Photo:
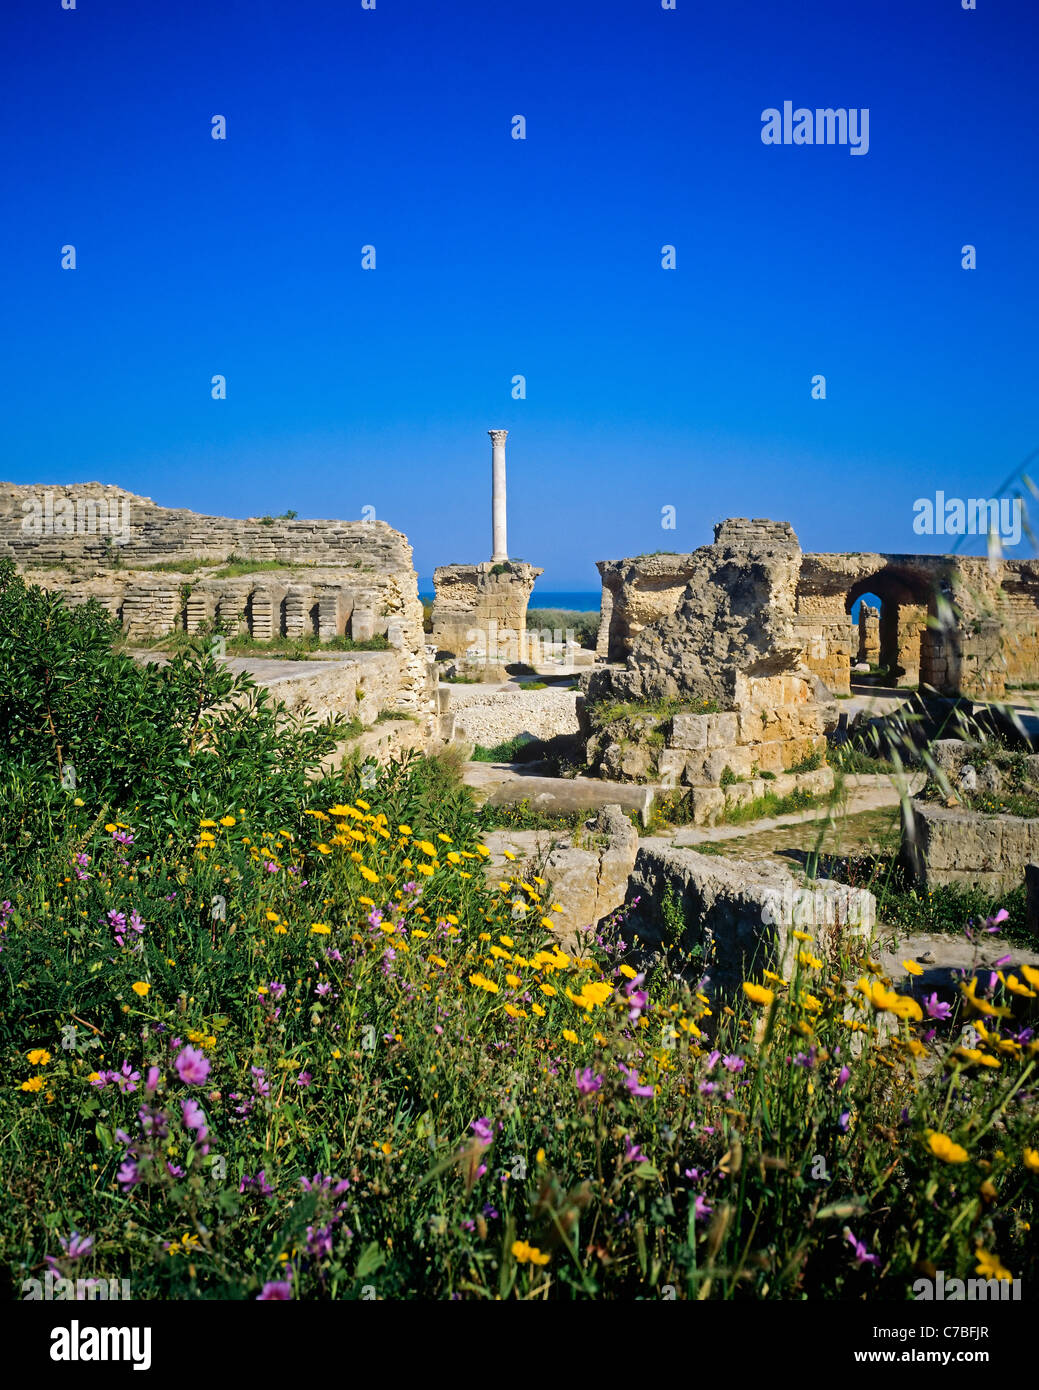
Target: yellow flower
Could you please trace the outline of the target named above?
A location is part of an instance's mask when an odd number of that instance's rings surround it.
[[[774,992],[762,986],[749,982],[744,982],[742,988],[747,998],[753,1003],[765,1006],[771,1005],[775,998]]]
[[[922,1020],[923,1014],[920,1005],[910,996],[900,995],[896,992],[885,987],[878,981],[870,981],[863,977],[857,982],[856,989],[864,995],[877,1011],[888,1011],[905,1020],[912,1019],[918,1021]]]
[[[1030,985],[1039,988],[1039,969],[1023,963],[1020,967],[1022,973]]]
[[[220,824],[226,827],[233,827],[236,823],[236,818],[232,815],[226,815],[220,819]]]
[[[511,1247],[511,1252],[519,1264],[528,1262],[542,1266],[548,1263],[551,1257],[548,1253],[543,1254],[539,1249],[517,1239]]]
[[[620,973],[629,979],[636,979],[637,972],[630,965],[624,964],[619,967]]]
[[[499,992],[499,987],[497,983],[488,979],[478,972],[469,976],[469,982],[474,986],[493,994]]]
[[[816,969],[821,969],[823,964],[822,960],[805,951],[798,952],[798,959],[801,964],[809,968]]]
[[[531,1004],[532,1010],[537,1017],[546,1017],[546,1011],[542,1006],[535,1002]]]
[[[949,1163],[960,1163],[968,1161],[969,1156],[967,1150],[945,1135],[932,1131],[928,1135],[928,1146],[933,1155]]]
[[[1004,1267],[997,1254],[986,1252],[980,1245],[975,1248],[975,1257],[977,1261],[976,1272],[987,1279],[992,1278],[1001,1281],[1011,1281],[1013,1277],[1010,1271]]]
[[[418,864],[416,868],[418,872],[426,876],[431,876],[434,872],[434,867],[427,864]]]
[[[38,1048],[31,1051],[27,1054],[28,1060],[32,1065],[47,1065],[51,1060],[51,1055],[46,1049]]]
[[[356,800],[356,805],[360,808],[365,811],[370,811],[370,804],[358,798]]]
[[[913,960],[906,959],[901,963],[908,973],[915,976],[923,975],[924,971],[923,967]]]
[[[572,1029],[564,1029],[562,1035],[565,1040],[573,1044],[577,1044],[580,1040],[578,1035]]]
[[[527,1017],[526,1011],[518,1008],[510,1003],[506,1003],[504,1007],[506,1014],[513,1018],[523,1018]]]
[[[311,926],[310,930],[311,934],[325,935],[329,935],[331,930],[329,926],[323,923],[316,923]]]
[[[1023,1160],[1025,1167],[1031,1171],[1039,1173],[1039,1150],[1028,1148],[1026,1147],[1023,1152]]]
[[[1011,974],[1005,978],[1003,982],[1008,990],[1012,993],[1021,997],[1036,998],[1037,991],[1029,988],[1020,982],[1015,975]]]
[[[148,982],[139,981],[132,984],[132,989],[139,997],[144,998],[148,993],[151,987]]]
[[[38,1075],[29,1079],[22,1083],[20,1089],[26,1092],[37,1092],[42,1089],[44,1082],[42,1075]]]
[[[812,941],[812,936],[808,933],[798,930],[796,930],[792,933],[796,940],[807,942]]]

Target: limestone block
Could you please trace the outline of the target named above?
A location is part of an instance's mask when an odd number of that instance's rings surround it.
[[[636,945],[653,955],[669,944],[665,902],[677,902],[685,926],[679,943],[686,951],[699,947],[707,960],[707,990],[713,996],[732,997],[745,979],[757,977],[764,968],[788,973],[799,945],[793,935],[795,921],[801,929],[811,930],[821,950],[828,950],[850,932],[868,936],[875,917],[875,901],[870,893],[822,879],[802,885],[782,869],[756,862],[733,860],[699,854],[693,850],[642,844],[626,892],[630,911],[624,927],[634,935]]]
[[[736,744],[738,737],[738,721],[735,713],[721,713],[707,715],[707,749],[724,748]]]
[[[706,768],[711,782],[717,786],[727,766],[736,777],[750,777],[752,765],[751,751],[747,746],[734,745],[726,748],[718,748],[708,754],[706,761]]]
[[[693,811],[693,821],[695,825],[708,825],[715,824],[725,809],[725,793],[718,787],[694,787],[690,793],[690,798]]]
[[[669,743],[672,748],[690,750],[705,750],[708,746],[708,726],[711,716],[686,713],[678,713],[673,718]]]
[[[685,769],[687,757],[687,750],[666,748],[658,754],[657,762],[658,776],[661,785],[668,787],[676,787],[682,779]]]

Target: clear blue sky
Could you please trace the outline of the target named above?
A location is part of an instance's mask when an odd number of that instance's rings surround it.
[[[707,543],[712,522],[732,514],[790,519],[807,550],[943,550],[949,543],[912,533],[912,501],[937,491],[970,498],[992,490],[1039,441],[1039,211],[1036,112],[1039,14],[1033,1],[881,0],[754,3],[640,0],[376,0],[259,0],[157,5],[101,0],[5,0],[2,19],[5,216],[0,227],[2,478],[20,482],[106,481],[203,513],[355,517],[366,504],[412,539],[418,569],[490,555],[490,427],[509,428],[510,552],[547,568],[543,588],[594,587],[593,560]],[[763,145],[760,112],[789,98],[796,106],[870,108],[870,150]],[[978,270],[960,269],[960,245],[977,244]],[[76,245],[78,269],[60,270],[59,248]],[[228,400],[209,398],[213,374],[227,376]],[[828,399],[810,399],[814,373],[826,374]],[[677,270],[660,269],[662,245],[676,245]],[[228,140],[211,139],[212,115],[227,117]],[[376,245],[377,270],[360,269],[365,243]],[[677,507],[677,529],[661,530],[662,506]],[[511,139],[513,115],[527,117],[527,140]],[[527,400],[511,399],[513,375],[526,376]]]

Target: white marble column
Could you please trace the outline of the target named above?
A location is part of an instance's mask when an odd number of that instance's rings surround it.
[[[492,505],[493,551],[491,559],[494,564],[508,561],[506,509],[506,481],[505,442],[508,430],[490,430],[488,432],[492,440]]]

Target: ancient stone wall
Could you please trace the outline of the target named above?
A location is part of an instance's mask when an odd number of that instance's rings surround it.
[[[509,561],[495,564],[453,565],[438,567],[434,573],[435,597],[432,614],[432,640],[439,650],[460,657],[471,653],[495,666],[525,659],[521,654],[529,599],[536,579],[544,571],[524,562]]]
[[[852,662],[860,659],[887,666],[902,685],[924,683],[944,694],[962,694],[975,698],[999,698],[1007,687],[1039,681],[1039,561],[991,561],[977,557],[865,554],[801,554],[793,608],[786,619],[798,638],[802,662],[835,694],[849,694]],[[704,551],[599,562],[604,592],[597,654],[613,663],[625,663],[646,646],[645,632],[656,627],[665,632],[684,608],[692,613],[697,603],[696,558]],[[722,523],[715,540],[749,546],[776,542],[779,534],[744,521]],[[857,598],[866,593],[876,594],[883,602],[882,613],[867,607],[865,634],[851,623],[850,610]]]
[[[415,571],[407,538],[382,521],[228,519],[165,508],[120,488],[97,484],[27,487],[0,483],[0,555],[12,557],[31,582],[61,594],[73,605],[95,598],[120,621],[130,638],[151,639],[175,630],[249,633],[259,641],[312,634],[324,641],[343,635],[359,642],[382,634],[397,653],[400,709],[432,716],[433,696]],[[220,576],[230,560],[272,566],[238,575]]]

